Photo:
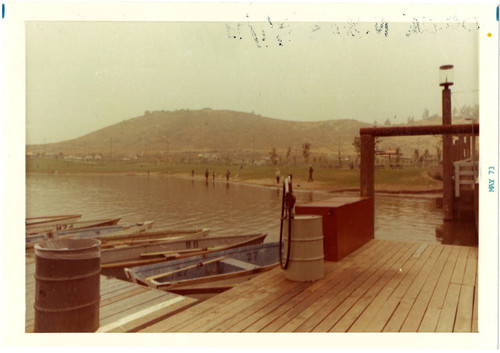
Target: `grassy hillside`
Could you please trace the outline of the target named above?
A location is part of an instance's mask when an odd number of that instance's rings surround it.
[[[294,122],[268,118],[253,114],[220,110],[203,109],[196,111],[187,110],[148,112],[143,116],[132,118],[72,140],[52,144],[27,146],[27,152],[43,152],[68,155],[78,155],[99,154],[105,157],[155,156],[158,160],[181,154],[197,155],[201,153],[218,153],[222,160],[227,154],[252,156],[255,160],[269,155],[275,147],[282,162],[286,159],[288,149],[288,159],[302,160],[302,146],[306,141],[311,144],[311,157],[316,158],[324,157],[333,160],[338,158],[339,148],[342,157],[355,157],[356,153],[353,145],[354,137],[359,135],[359,129],[373,125],[353,120],[335,120],[316,122]],[[431,136],[391,138],[382,139],[380,149],[399,147],[406,157],[411,157],[416,147],[423,153],[426,147],[431,154],[435,155],[435,148],[439,140]],[[433,123],[427,120],[426,124]]]

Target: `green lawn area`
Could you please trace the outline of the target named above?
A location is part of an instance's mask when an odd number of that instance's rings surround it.
[[[53,171],[58,174],[89,173],[105,174],[110,173],[150,173],[191,175],[191,171],[195,170],[195,177],[203,177],[207,167],[211,176],[214,170],[218,179],[223,178],[226,170],[230,171],[232,180],[255,182],[263,184],[274,184],[275,166],[228,165],[224,163],[190,164],[153,164],[124,161],[101,161],[97,162],[73,161],[67,161],[59,159],[27,159],[26,164],[26,173],[41,173],[49,174]],[[375,169],[375,187],[376,191],[385,190],[391,191],[404,190],[434,190],[442,188],[442,183],[429,177],[428,168],[407,167],[400,169]],[[359,169],[339,168],[322,168],[314,165],[314,180],[319,188],[330,190],[349,189],[359,188],[360,180]],[[292,165],[288,166],[278,166],[282,177],[292,173],[295,182],[305,184],[308,178],[308,166]]]

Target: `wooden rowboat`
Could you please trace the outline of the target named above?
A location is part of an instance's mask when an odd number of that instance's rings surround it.
[[[203,294],[203,299],[228,289],[235,285],[251,278],[257,274],[275,268],[279,263],[279,243],[275,242],[241,247],[227,250],[217,251],[206,254],[188,257],[183,259],[168,261],[132,268],[127,267],[124,271],[130,281],[159,289],[180,293],[184,295],[202,298],[198,295]]]
[[[117,225],[120,219],[121,218],[115,218],[111,219],[105,219],[93,220],[79,221],[69,224],[65,224],[60,226],[61,230],[54,232],[55,231],[34,232],[36,233],[27,234],[26,237],[32,239],[49,239],[54,237],[54,233],[63,232],[60,234],[69,233],[75,230],[81,230],[87,228],[111,226]]]
[[[31,234],[26,236],[26,248],[31,248],[38,242],[46,239],[57,238],[94,238],[101,239],[107,234],[115,234],[122,238],[129,236],[133,237],[137,234],[146,232],[152,228],[154,221],[148,221],[146,222],[141,222],[134,224],[120,224],[105,226],[99,226],[86,228],[72,229],[55,232]]]
[[[83,215],[78,215],[68,215],[50,216],[36,217],[26,218],[25,227],[26,225],[26,234],[30,234],[39,232],[43,232],[54,231],[63,229],[63,227],[67,227],[74,223],[78,219]]]
[[[105,248],[121,246],[129,246],[147,243],[160,242],[168,240],[172,241],[177,240],[189,240],[202,238],[208,235],[210,229],[206,228],[201,229],[179,230],[166,229],[164,230],[137,232],[133,233],[119,232],[110,233],[95,237],[102,241],[101,249]]]
[[[126,267],[141,266],[173,259],[177,259],[219,251],[238,247],[263,243],[268,234],[258,234],[241,235],[223,236],[212,236],[187,240],[167,240],[159,242],[153,242],[129,246],[122,246],[114,248],[105,248],[101,250],[101,271],[103,274],[126,280],[124,269]]]

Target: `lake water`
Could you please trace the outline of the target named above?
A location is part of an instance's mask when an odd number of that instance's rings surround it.
[[[123,223],[134,223],[147,220],[155,220],[155,228],[173,228],[177,229],[210,228],[212,234],[244,234],[260,232],[269,234],[266,241],[279,241],[281,205],[281,191],[276,188],[250,186],[222,181],[210,182],[155,175],[149,176],[102,175],[28,175],[26,179],[26,212],[28,217],[62,214],[83,214],[82,220],[121,217]],[[396,240],[438,242],[435,236],[435,227],[442,223],[442,210],[435,208],[435,195],[376,195],[375,212],[375,238]],[[298,204],[322,200],[334,197],[333,193],[301,191],[295,190]]]

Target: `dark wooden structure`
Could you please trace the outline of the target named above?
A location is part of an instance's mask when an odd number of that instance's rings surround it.
[[[373,216],[372,205],[369,198],[355,197],[337,197],[331,199],[295,206],[295,213],[298,215],[321,215],[323,224],[323,241],[324,259],[328,261],[339,261],[374,238],[373,220],[370,218]]]
[[[469,134],[479,135],[479,123],[474,124],[452,125],[434,125],[412,126],[394,127],[360,128],[361,144],[361,179],[361,196],[371,198],[373,205],[374,195],[374,141],[375,137],[407,136],[430,135],[443,135],[443,196],[444,220],[453,220],[453,192],[454,188],[453,179],[452,137]]]

